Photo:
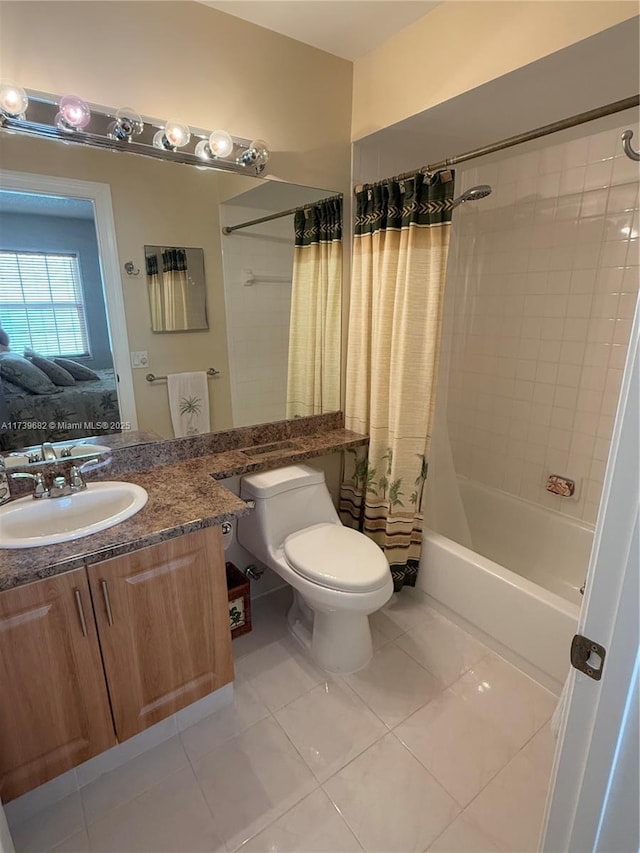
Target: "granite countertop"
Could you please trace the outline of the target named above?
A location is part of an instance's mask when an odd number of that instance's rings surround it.
[[[334,430],[282,440],[272,444],[203,455],[174,463],[121,474],[112,478],[136,483],[147,490],[149,497],[145,507],[129,519],[109,529],[67,543],[23,549],[0,549],[0,591],[125,554],[204,527],[212,526],[245,514],[250,511],[243,501],[217,481],[229,477],[310,459],[333,451],[363,445],[367,437],[342,429]]]

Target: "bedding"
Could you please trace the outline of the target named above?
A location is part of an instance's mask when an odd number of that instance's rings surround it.
[[[45,395],[32,394],[0,376],[0,392],[4,398],[9,420],[0,423],[0,448],[5,451],[13,451],[32,445],[38,445],[45,441],[59,441],[120,432],[121,428],[114,369],[96,371],[97,380],[78,381],[72,386],[55,389],[60,393]]]
[[[56,393],[58,389],[46,373],[23,356],[13,352],[2,352],[0,356],[0,377],[9,380],[25,389],[25,393],[46,395]]]

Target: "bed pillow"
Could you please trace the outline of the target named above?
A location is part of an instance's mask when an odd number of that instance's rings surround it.
[[[69,359],[56,357],[52,360],[59,366],[69,372],[74,379],[79,381],[96,380],[100,379],[99,375],[94,371],[84,365]]]
[[[69,371],[57,364],[51,359],[28,350],[26,350],[25,355],[32,363],[46,374],[56,386],[71,386],[76,384],[76,380]]]
[[[16,384],[4,376],[0,373],[0,387],[7,398],[18,396],[19,397],[23,397],[27,392],[25,388]]]
[[[48,394],[55,393],[60,391],[46,374],[30,361],[17,353],[7,352],[0,354],[0,373],[5,378],[34,394]]]

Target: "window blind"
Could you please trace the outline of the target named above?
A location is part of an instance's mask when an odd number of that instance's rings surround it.
[[[47,356],[86,356],[90,354],[82,289],[77,255],[5,251],[0,252],[0,323],[9,336],[12,350],[19,353],[28,347]]]

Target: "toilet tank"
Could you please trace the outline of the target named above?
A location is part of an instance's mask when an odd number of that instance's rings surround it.
[[[255,556],[265,562],[269,552],[273,553],[280,547],[289,534],[321,522],[340,523],[337,513],[326,485],[323,472],[306,465],[300,464],[249,475],[242,478],[240,495],[243,499],[255,501],[255,508],[249,514],[238,519],[237,541]]]

